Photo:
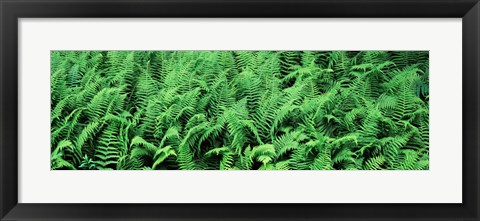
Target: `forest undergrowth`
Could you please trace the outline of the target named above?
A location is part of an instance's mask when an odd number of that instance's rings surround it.
[[[112,170],[429,170],[429,60],[428,51],[169,51],[51,51],[51,169]]]

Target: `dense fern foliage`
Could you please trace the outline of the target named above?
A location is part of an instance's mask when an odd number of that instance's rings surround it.
[[[313,170],[420,170],[429,169],[429,72],[428,52],[404,51],[363,51],[359,52],[337,51],[51,51],[51,169],[114,170]]]

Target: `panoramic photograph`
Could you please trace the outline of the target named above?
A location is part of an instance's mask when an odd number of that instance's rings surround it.
[[[50,170],[429,170],[429,51],[95,51],[50,51],[51,145]]]

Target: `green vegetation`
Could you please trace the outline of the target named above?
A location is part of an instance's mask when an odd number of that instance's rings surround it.
[[[428,52],[402,51],[397,52],[375,51],[347,52],[343,51],[51,51],[51,169],[75,169],[92,170],[97,169],[136,170],[143,169],[166,170],[343,170],[429,170],[429,73]]]

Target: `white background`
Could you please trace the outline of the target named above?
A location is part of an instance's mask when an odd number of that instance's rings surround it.
[[[201,203],[205,202],[278,203],[296,202],[315,203],[462,203],[461,150],[462,145],[461,110],[461,61],[461,19],[221,19],[19,19],[19,111],[19,203]],[[430,50],[430,171],[50,171],[50,50]]]

